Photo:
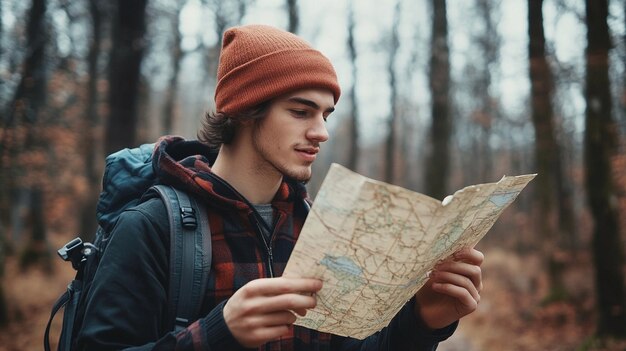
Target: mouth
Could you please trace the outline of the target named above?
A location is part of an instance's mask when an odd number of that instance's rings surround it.
[[[301,158],[302,158],[307,161],[311,162],[315,160],[316,156],[319,152],[319,147],[299,147],[295,149],[295,150]]]

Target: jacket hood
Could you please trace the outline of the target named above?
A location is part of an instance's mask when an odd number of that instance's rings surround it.
[[[216,160],[218,153],[218,149],[213,149],[196,140],[188,141],[181,137],[175,136],[164,136],[159,139],[155,145],[152,160],[152,165],[155,173],[161,183],[168,184],[197,195],[205,199],[212,205],[220,207],[243,209],[249,209],[249,207],[240,195],[224,181],[211,171],[211,166]],[[289,202],[308,197],[304,183],[285,178],[279,188],[272,202]]]

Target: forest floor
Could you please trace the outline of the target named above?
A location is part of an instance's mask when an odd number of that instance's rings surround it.
[[[562,351],[626,351],[626,342],[607,341],[602,346],[592,338],[595,321],[592,276],[590,258],[583,254],[572,258],[564,276],[564,281],[571,295],[569,300],[547,304],[542,303],[548,289],[538,255],[520,255],[513,252],[493,248],[483,250],[486,256],[483,271],[485,286],[479,308],[475,313],[463,319],[458,330],[451,338],[440,345],[439,350],[444,351],[539,350]],[[43,268],[33,268],[23,271],[18,268],[15,257],[11,256],[7,261],[4,284],[12,321],[8,326],[0,330],[0,351],[26,351],[42,349],[43,332],[50,314],[51,306],[74,276],[70,266],[59,259],[53,259],[52,274],[47,274]],[[52,327],[53,345],[60,329],[60,314]],[[60,245],[66,240],[58,240]]]
[[[538,350],[563,351],[626,351],[626,340],[598,340],[593,337],[595,328],[595,304],[593,296],[593,274],[589,255],[580,254],[569,257],[567,267],[564,272],[564,283],[570,296],[564,301],[545,302],[548,291],[546,275],[539,273],[544,271],[539,255],[521,255],[499,249],[485,249],[486,260],[483,266],[484,288],[478,310],[461,321],[458,331],[438,348],[442,351],[477,351],[506,350],[515,351]]]

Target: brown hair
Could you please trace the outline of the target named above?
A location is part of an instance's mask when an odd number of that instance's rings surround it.
[[[231,143],[239,126],[244,122],[250,120],[257,122],[264,118],[267,114],[271,101],[266,101],[246,111],[231,114],[222,112],[215,112],[211,111],[206,113],[205,118],[202,123],[202,127],[198,132],[197,136],[200,141],[212,148],[218,148],[223,144],[227,144]]]

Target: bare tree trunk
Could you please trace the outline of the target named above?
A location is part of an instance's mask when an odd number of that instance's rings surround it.
[[[4,38],[3,21],[3,3],[4,2],[0,1],[0,38]],[[2,41],[0,41],[0,58],[4,58],[5,49],[2,45]],[[3,91],[4,80],[0,78],[0,91]],[[0,118],[0,126],[2,126],[2,122],[2,118]],[[0,149],[0,158],[2,157],[2,153]],[[2,165],[2,164],[0,159],[0,170]],[[3,101],[0,100],[1,105]],[[0,148],[2,145],[2,143],[0,143]]]
[[[551,234],[556,232],[555,224],[556,220],[554,191],[555,187],[552,163],[555,159],[554,153],[556,152],[551,101],[553,90],[552,74],[545,55],[545,39],[543,29],[543,21],[542,10],[543,0],[528,0],[529,42],[529,70],[531,85],[532,113],[532,119],[535,130],[535,154],[537,171],[538,175],[536,181],[536,196],[538,200],[539,209],[538,213],[542,214],[543,222],[540,226],[542,238],[547,233]]]
[[[20,267],[26,267],[32,264],[38,263],[48,272],[52,272],[52,266],[50,262],[51,257],[46,238],[46,227],[44,217],[44,194],[43,190],[38,184],[29,189],[30,199],[30,204],[29,215],[27,219],[30,226],[31,233],[31,239],[21,256],[20,263]]]
[[[463,183],[468,184],[484,182],[493,179],[493,167],[495,150],[491,150],[490,141],[493,131],[492,127],[500,117],[500,107],[498,93],[493,92],[492,85],[494,71],[498,70],[499,66],[500,46],[501,39],[497,29],[499,2],[492,0],[476,0],[476,14],[484,25],[472,35],[472,41],[478,48],[476,57],[467,58],[465,80],[469,82],[469,96],[474,103],[468,124],[468,128],[460,128],[456,130],[460,140],[469,139],[470,149],[470,155],[464,154],[461,160],[463,170]]]
[[[113,43],[109,66],[109,115],[105,135],[105,152],[109,154],[118,150],[135,144],[135,136],[138,118],[137,113],[138,108],[137,104],[140,79],[140,69],[145,46],[144,37],[146,25],[145,20],[145,12],[147,0],[118,0],[116,13],[113,25]]]
[[[3,17],[2,19],[3,13],[3,5],[1,1],[0,3],[0,37],[2,37],[4,33],[3,28]],[[0,46],[0,57],[2,57],[2,55],[4,52],[4,46],[3,48],[1,44]]]
[[[387,65],[387,71],[389,80],[390,96],[390,115],[388,119],[388,128],[385,146],[385,165],[384,180],[389,183],[394,183],[396,170],[395,153],[397,138],[397,132],[396,128],[398,116],[397,99],[397,88],[395,63],[400,43],[398,35],[399,14],[401,2],[397,1],[395,7],[393,24],[391,30],[391,34],[389,46],[389,53]]]
[[[626,135],[626,47],[623,51],[622,62],[622,66],[625,67],[622,72],[622,85],[621,102],[622,118],[620,122],[622,135]],[[622,43],[626,43],[626,3],[623,4],[624,28],[624,34],[622,37]]]
[[[254,0],[239,0],[235,3],[221,0],[201,0],[203,5],[208,7],[214,14],[215,18],[214,23],[214,31],[218,39],[216,43],[213,47],[208,48],[208,52],[203,63],[206,69],[210,74],[204,74],[203,85],[208,86],[211,81],[215,78],[217,69],[224,31],[230,26],[240,23],[246,11],[247,5]],[[237,12],[232,9],[234,3],[237,7]]]
[[[497,97],[491,96],[490,89],[492,85],[492,67],[498,63],[500,47],[500,39],[497,28],[497,21],[494,17],[494,7],[497,5],[491,0],[480,0],[478,3],[478,9],[482,19],[485,24],[485,29],[481,37],[478,42],[484,58],[482,62],[480,84],[483,87],[478,90],[483,92],[481,100],[481,109],[486,117],[480,125],[481,134],[479,148],[479,154],[482,166],[478,171],[480,175],[480,181],[484,182],[492,176],[493,168],[493,154],[489,142],[492,132],[492,126],[500,113],[497,101]]]
[[[10,195],[10,191],[13,187],[11,181],[9,161],[12,157],[9,149],[11,146],[11,138],[13,126],[10,123],[9,119],[10,111],[1,110],[0,123],[0,182],[3,186],[0,187],[0,226],[9,222]],[[3,2],[0,0],[0,38],[4,38],[3,23]],[[0,58],[5,58],[5,49],[2,45],[2,41],[0,41]],[[3,85],[5,84],[5,79],[0,79],[0,91],[4,91]],[[5,243],[0,240],[0,251]],[[3,267],[3,263],[0,261],[0,267]],[[4,102],[4,99],[1,99],[0,104]],[[1,296],[0,300],[4,301]],[[0,283],[0,290],[2,288]]]
[[[561,144],[557,144],[559,148],[559,160],[556,177],[557,181],[557,194],[559,239],[565,248],[574,249],[578,248],[578,229],[575,221],[576,217],[574,205],[574,198],[572,181],[566,166],[567,144],[563,142]]]
[[[84,161],[85,165],[86,179],[88,184],[87,193],[83,201],[83,205],[81,209],[79,234],[85,239],[90,239],[97,226],[96,219],[96,206],[100,189],[100,172],[98,168],[96,160],[100,159],[97,154],[95,145],[98,138],[96,136],[96,128],[100,121],[98,114],[98,83],[99,77],[98,60],[100,56],[102,39],[102,31],[103,5],[102,0],[90,0],[89,5],[89,9],[92,21],[92,37],[90,43],[88,58],[88,72],[89,76],[88,85],[88,94],[87,108],[82,143]]]
[[[184,3],[179,2],[174,18],[172,26],[172,30],[174,34],[174,42],[172,48],[172,72],[168,84],[163,112],[163,129],[165,134],[173,134],[174,122],[176,118],[176,106],[178,86],[178,79],[182,60],[184,55],[182,47],[182,36],[179,29],[180,21],[180,14]]]
[[[3,327],[7,325],[9,321],[8,314],[8,306],[6,302],[6,295],[3,286],[0,286],[0,301],[2,301],[2,303],[0,303],[0,327]],[[2,278],[1,275],[0,278]]]
[[[2,221],[0,221],[0,327],[7,325],[8,321],[8,304],[7,304],[3,281],[4,281],[5,266],[5,262],[8,246],[6,236],[5,227]]]
[[[238,11],[237,24],[241,23],[243,19],[246,14],[248,6],[256,0],[238,0]]]
[[[349,6],[350,6],[348,16],[348,40],[347,40],[349,55],[351,63],[352,83],[350,87],[349,93],[351,105],[351,119],[349,123],[349,146],[347,167],[352,170],[357,171],[359,155],[359,114],[357,97],[356,93],[356,89],[358,77],[358,73],[356,61],[357,57],[356,44],[354,38],[354,29],[355,25],[354,10],[354,1],[351,0]]]
[[[9,113],[8,112],[6,123],[8,127],[13,127],[22,120],[26,123],[33,123],[37,121],[40,109],[43,105],[45,101],[46,75],[45,66],[45,50],[48,39],[46,33],[45,24],[46,0],[33,0],[32,5],[30,9],[27,30],[27,53],[23,65],[23,73],[19,84],[16,90]]]
[[[135,136],[136,140],[136,144],[141,144],[151,142],[154,140],[148,136],[148,126],[151,120],[151,117],[149,109],[152,100],[150,92],[151,90],[150,81],[145,77],[141,77],[139,84],[137,102],[138,107],[137,111],[138,125],[137,132]]]
[[[598,309],[599,313],[597,333],[602,336],[626,338],[626,293],[624,285],[624,257],[620,237],[619,216],[615,181],[612,176],[612,158],[615,154],[618,146],[617,127],[613,119],[609,74],[609,52],[611,44],[607,21],[608,11],[608,0],[586,0],[587,47],[586,54],[586,82],[585,97],[586,101],[585,160],[587,196],[594,223],[592,243]]]
[[[563,241],[559,231],[559,178],[562,174],[560,151],[556,138],[552,106],[553,86],[552,73],[546,58],[542,8],[543,0],[528,0],[529,58],[529,74],[531,83],[532,119],[535,132],[535,162],[538,175],[535,190],[536,217],[538,221],[537,233],[541,239],[544,258],[547,262],[550,288],[549,300],[557,300],[565,298],[566,293],[562,280],[562,272],[564,263],[559,259],[559,252],[563,245]]]
[[[41,111],[45,104],[46,100],[47,70],[45,58],[45,51],[49,37],[46,28],[46,17],[47,5],[45,0],[33,0],[29,13],[27,29],[27,54],[23,66],[23,74],[16,91],[9,117],[9,126],[14,126],[18,123],[23,123],[27,132],[23,141],[17,142],[17,148],[11,151],[17,155],[21,152],[30,152],[41,151],[43,147],[36,134],[36,126],[39,121]],[[28,217],[26,223],[30,224],[31,236],[24,250],[21,261],[23,265],[42,261],[44,267],[48,268],[52,267],[47,263],[50,257],[46,244],[45,220],[43,210],[43,189],[40,183],[41,179],[28,179],[24,176],[29,172],[24,165],[17,165],[13,167],[14,171],[13,176],[20,177],[21,181],[11,192],[15,196],[28,196],[31,200],[27,209]],[[25,220],[19,216],[18,221]],[[32,203],[35,199],[39,203]]]
[[[222,44],[222,37],[225,30],[229,27],[240,23],[247,12],[247,7],[255,0],[239,0],[236,2],[229,2],[221,0],[202,0],[202,3],[213,11],[215,18],[214,27],[215,33],[218,39],[215,45],[211,50],[206,58],[205,63],[210,72],[216,72],[220,51]],[[207,79],[214,77],[215,76],[207,75]]]
[[[430,143],[431,147],[425,168],[425,191],[427,195],[440,199],[447,195],[447,184],[449,176],[450,152],[450,142],[452,127],[451,115],[449,111],[450,67],[447,27],[446,0],[432,0],[433,18],[429,80],[429,85],[431,93],[431,122]]]
[[[287,0],[288,24],[288,31],[295,34],[298,32],[299,28],[299,16],[298,9],[297,0]]]

